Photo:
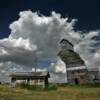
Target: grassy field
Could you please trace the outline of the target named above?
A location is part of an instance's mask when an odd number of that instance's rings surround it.
[[[44,90],[40,91],[37,91],[17,88],[13,88],[6,86],[4,86],[0,85],[0,100],[100,100],[100,87],[97,88],[93,87],[85,87],[69,86],[59,86],[57,90],[53,90],[49,91],[45,90],[44,92]]]

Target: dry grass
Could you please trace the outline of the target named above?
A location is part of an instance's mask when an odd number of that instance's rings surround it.
[[[6,86],[0,86],[0,100],[100,100],[100,88],[96,88],[92,87],[94,88],[79,87],[75,87],[71,86],[73,87],[69,86],[71,87],[68,86],[60,87],[56,90],[50,91],[32,91],[24,89],[17,88],[13,88]]]

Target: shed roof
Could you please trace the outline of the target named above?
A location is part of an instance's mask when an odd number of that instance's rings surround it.
[[[27,77],[40,77],[44,76],[45,78],[45,76],[50,77],[50,76],[48,71],[42,71],[40,72],[17,72],[10,75],[10,77],[21,77],[19,76],[24,77],[26,76]]]

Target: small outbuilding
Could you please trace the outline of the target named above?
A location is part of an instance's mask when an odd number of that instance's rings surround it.
[[[17,82],[19,84],[24,82],[25,83],[29,84],[30,85],[39,85],[43,87],[44,88],[47,84],[48,86],[48,78],[50,78],[50,76],[49,72],[45,71],[41,71],[43,72],[17,72],[10,75],[11,79],[11,84],[15,86],[16,86]]]

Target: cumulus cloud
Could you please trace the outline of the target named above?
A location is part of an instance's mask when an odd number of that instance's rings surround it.
[[[66,66],[64,62],[60,59],[58,58],[56,63],[51,63],[49,67],[49,71],[53,73],[57,73],[62,74],[60,73],[66,74]]]
[[[35,67],[34,62],[36,58],[39,60],[43,59],[47,59],[49,58],[53,60],[57,60],[57,63],[55,64],[51,64],[49,69],[50,71],[54,71],[56,73],[61,73],[65,74],[65,65],[61,62],[62,61],[57,59],[57,53],[59,52],[59,41],[63,38],[64,38],[70,41],[74,46],[74,50],[79,53],[82,58],[85,62],[88,67],[99,67],[99,57],[100,53],[99,48],[100,48],[99,41],[98,37],[100,37],[100,32],[98,31],[93,31],[85,33],[84,33],[80,31],[75,31],[74,28],[74,24],[75,24],[77,20],[76,19],[72,19],[69,23],[68,18],[62,18],[60,14],[53,12],[52,12],[50,16],[45,16],[41,14],[41,15],[36,12],[33,12],[29,10],[30,11],[23,11],[19,13],[19,19],[11,23],[9,27],[11,29],[11,33],[8,38],[0,39],[0,60],[1,64],[0,67],[4,63],[6,63],[6,66],[9,65],[9,68],[7,69],[11,70],[12,69],[17,70],[17,64],[18,66],[26,66],[24,67],[20,67],[24,70],[25,67],[28,70],[29,67]],[[14,68],[10,67],[14,64],[15,67]],[[1,69],[5,69],[5,67],[1,67]],[[10,65],[7,63],[10,62]],[[50,69],[52,68],[53,70]],[[4,70],[3,73],[5,72]]]
[[[34,65],[34,60],[35,56],[40,56],[37,58],[41,59],[48,58],[55,58],[59,49],[59,42],[63,37],[65,33],[68,33],[68,37],[70,31],[72,35],[73,34],[76,32],[73,33],[73,26],[75,22],[74,18],[71,22],[68,22],[68,18],[62,18],[61,15],[54,12],[52,12],[51,16],[47,17],[43,15],[39,16],[37,12],[28,11],[24,11],[19,13],[19,19],[11,24],[10,25],[11,33],[8,38],[2,39],[0,41],[0,49],[1,47],[0,54],[0,61],[9,61],[13,62],[17,64],[28,65],[32,66],[33,63]],[[75,35],[76,37],[74,38],[77,38],[77,35]],[[79,36],[78,37],[79,39]]]
[[[90,32],[89,32],[83,36],[85,37],[83,38],[82,39],[77,45],[74,45],[74,48],[76,52],[78,52],[85,62],[88,68],[92,68],[90,67],[95,68],[97,67],[98,69],[100,60],[98,58],[99,53],[100,54],[99,50],[100,46],[99,43],[100,41],[96,38],[100,36],[100,32],[98,31],[92,31]]]

